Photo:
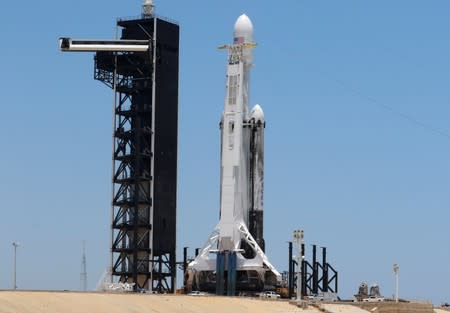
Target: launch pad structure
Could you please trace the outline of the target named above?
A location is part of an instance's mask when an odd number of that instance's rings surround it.
[[[178,108],[179,29],[177,24],[154,14],[152,1],[146,0],[143,6],[143,15],[134,19],[119,19],[116,24],[121,31],[121,38],[114,40],[75,40],[68,38],[60,38],[60,47],[62,51],[70,51],[95,52],[95,67],[94,78],[102,82],[112,89],[114,94],[113,125],[112,185],[111,262],[111,282],[127,283],[133,285],[134,290],[145,290],[174,293],[176,283],[176,224]]]
[[[300,257],[294,257],[293,250],[293,244],[290,240],[288,251],[288,260],[289,268],[286,279],[289,297],[294,297],[295,293],[294,290],[300,291],[302,297],[311,296],[317,296],[320,294],[337,295],[338,291],[338,273],[334,268],[327,260],[327,247],[321,247],[322,253],[322,263],[317,258],[317,245],[313,244],[312,247],[312,257],[311,261],[307,261],[305,254],[305,244],[301,243],[299,252]]]
[[[79,40],[60,37],[60,50],[76,52],[95,52],[95,65],[94,78],[111,88],[114,96],[113,121],[111,230],[110,284],[123,284],[128,290],[175,293],[177,264],[183,264],[185,291],[198,290],[233,296],[241,292],[256,292],[275,289],[281,286],[281,276],[266,256],[263,230],[264,140],[265,117],[262,108],[257,104],[249,111],[250,85],[250,71],[253,65],[253,24],[244,13],[235,22],[233,44],[218,47],[228,51],[227,80],[223,114],[220,123],[221,138],[220,197],[220,219],[203,248],[196,251],[196,258],[187,264],[187,248],[184,248],[184,262],[176,262],[178,108],[179,25],[154,13],[152,0],[144,0],[142,16],[131,19],[118,19],[117,26],[121,31],[120,39],[104,40]],[[289,247],[289,296],[296,285],[303,295],[337,291],[337,272],[327,263],[325,249],[322,265],[317,262],[314,248],[312,265],[306,261],[296,263],[292,258],[292,245]],[[294,268],[301,269],[302,277],[294,277]],[[318,277],[319,268],[324,274]],[[328,273],[336,274],[328,277]]]

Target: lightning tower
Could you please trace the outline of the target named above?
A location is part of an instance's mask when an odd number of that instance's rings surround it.
[[[87,268],[86,249],[86,243],[83,239],[83,250],[81,266],[80,281],[80,289],[83,291],[87,291]]]

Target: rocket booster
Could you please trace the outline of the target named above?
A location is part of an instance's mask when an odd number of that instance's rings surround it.
[[[221,159],[221,210],[219,250],[235,250],[246,247],[241,247],[241,236],[234,224],[242,222],[247,226],[254,224],[251,220],[254,216],[254,197],[252,193],[254,189],[253,182],[255,177],[252,177],[253,169],[252,161],[254,158],[250,150],[254,126],[248,114],[249,90],[250,70],[252,65],[253,31],[253,26],[249,18],[244,14],[237,19],[234,28],[234,44],[228,47],[229,55],[227,69],[227,82],[223,116],[221,126],[222,136]],[[258,105],[257,113],[262,112]],[[257,204],[258,208],[262,210],[262,205]]]
[[[262,250],[265,251],[265,242],[263,236],[263,201],[264,179],[264,133],[265,123],[263,109],[258,105],[255,105],[250,114],[250,173],[249,177],[250,181],[250,194],[251,198],[248,227],[250,232]]]
[[[187,284],[205,290],[216,290],[217,294],[222,294],[225,275],[229,294],[234,294],[235,288],[243,290],[250,288],[262,290],[266,286],[275,286],[281,277],[277,270],[272,266],[264,252],[263,221],[264,131],[265,123],[264,114],[260,105],[255,105],[251,111],[248,111],[250,71],[253,64],[253,55],[252,50],[256,45],[253,41],[253,25],[247,15],[243,14],[236,20],[233,33],[234,37],[233,44],[219,47],[228,50],[228,59],[226,77],[226,90],[223,113],[220,125],[221,133],[220,220],[199,255],[188,266],[189,279]],[[211,257],[215,254],[216,258]]]
[[[227,70],[227,87],[223,115],[221,123],[222,135],[221,168],[221,219],[226,223],[240,219],[245,223],[250,233],[263,251],[265,247],[263,236],[263,189],[264,145],[264,129],[265,125],[264,114],[261,107],[257,104],[248,115],[250,70],[253,65],[253,59],[252,50],[255,45],[253,41],[253,25],[247,15],[243,14],[237,20],[234,27],[234,44],[228,47],[229,55]],[[226,232],[233,227],[221,227],[222,238],[234,237],[232,245],[237,249],[239,245],[239,234]],[[249,246],[241,241],[240,248],[245,250],[245,256],[249,257],[254,255]],[[224,243],[223,249],[229,245]]]

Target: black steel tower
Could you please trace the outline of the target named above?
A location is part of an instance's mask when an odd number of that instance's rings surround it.
[[[113,155],[112,241],[111,256],[112,275],[122,282],[135,283],[135,290],[148,289],[160,292],[174,292],[176,269],[176,224],[177,146],[179,25],[151,14],[129,20],[118,20],[117,25],[121,30],[121,40],[145,40],[149,42],[149,50],[144,52],[128,51],[98,51],[95,56],[95,78],[112,88],[115,94],[113,136],[114,140]]]

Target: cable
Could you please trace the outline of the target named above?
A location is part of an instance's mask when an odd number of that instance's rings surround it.
[[[380,102],[373,98],[365,95],[359,90],[351,86],[346,85],[343,81],[333,78],[329,76],[324,72],[320,70],[316,71],[322,73],[325,77],[343,87],[349,90],[355,95],[370,102],[375,105],[387,111],[388,111],[397,116],[428,131],[447,138],[450,139],[450,134],[439,128],[429,124],[423,122],[417,119],[406,113],[400,111],[390,106]]]

